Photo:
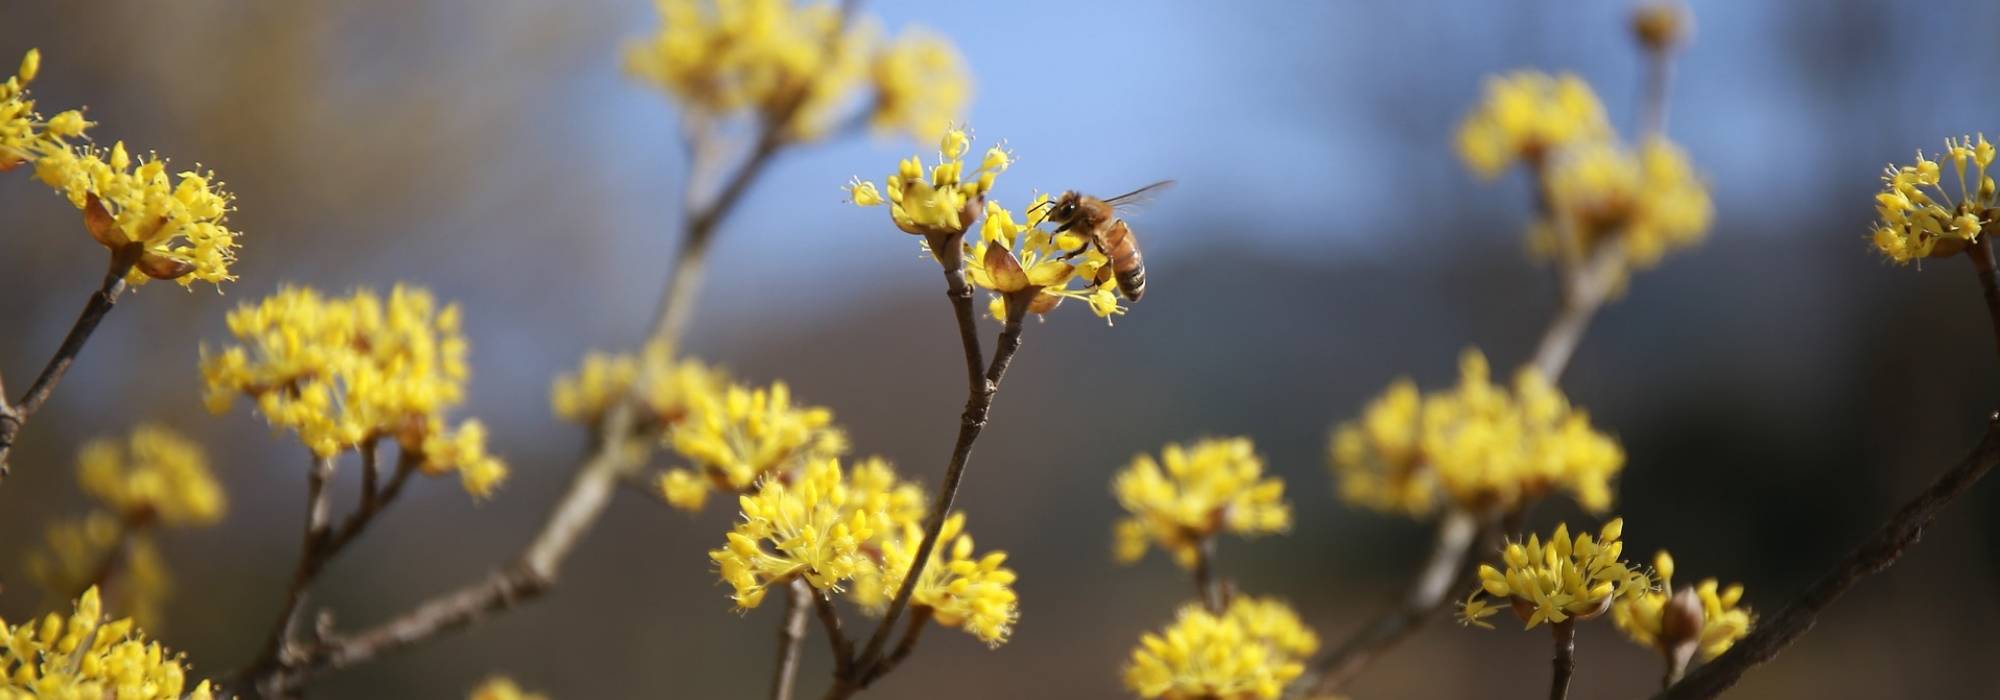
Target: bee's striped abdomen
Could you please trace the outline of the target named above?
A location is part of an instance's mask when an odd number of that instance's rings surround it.
[[[1135,238],[1122,219],[1113,221],[1103,239],[1104,249],[1116,278],[1119,291],[1130,300],[1137,301],[1142,296],[1145,286],[1145,272],[1142,257]]]

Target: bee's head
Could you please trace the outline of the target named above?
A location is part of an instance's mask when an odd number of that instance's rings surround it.
[[[1047,209],[1046,220],[1061,226],[1067,226],[1077,215],[1080,200],[1080,196],[1075,190],[1065,192],[1056,198],[1043,202],[1041,206]]]

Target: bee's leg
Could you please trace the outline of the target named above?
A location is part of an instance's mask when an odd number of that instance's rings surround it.
[[[1059,258],[1066,261],[1083,254],[1096,245],[1096,240],[1090,237],[1086,237],[1082,244],[1077,248],[1066,253]]]

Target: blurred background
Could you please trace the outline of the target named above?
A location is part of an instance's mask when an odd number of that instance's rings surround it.
[[[956,40],[978,82],[970,119],[982,142],[1005,138],[1021,159],[999,184],[1004,201],[1068,187],[1108,194],[1168,176],[1182,184],[1136,218],[1151,271],[1148,297],[1112,328],[1078,310],[1032,325],[959,499],[983,547],[1010,551],[1025,609],[1012,643],[991,652],[964,634],[936,634],[869,698],[1117,697],[1128,648],[1191,596],[1184,575],[1158,554],[1129,569],[1110,562],[1111,474],[1135,453],[1207,435],[1250,435],[1286,482],[1298,523],[1290,536],[1225,541],[1220,565],[1246,591],[1291,599],[1331,647],[1397,594],[1430,542],[1427,526],[1339,505],[1323,453],[1329,430],[1400,374],[1433,388],[1455,381],[1457,353],[1478,345],[1502,368],[1524,362],[1556,303],[1551,276],[1522,253],[1530,190],[1522,178],[1477,183],[1454,156],[1450,134],[1489,74],[1519,68],[1576,71],[1594,85],[1629,134],[1643,67],[1626,34],[1626,2],[1172,3],[930,3],[878,0],[865,5],[892,29],[920,22]],[[155,284],[123,301],[21,442],[0,500],[0,616],[21,620],[42,602],[20,564],[47,521],[85,509],[72,469],[80,442],[152,419],[204,439],[231,494],[223,526],[164,536],[178,591],[160,636],[188,654],[199,675],[219,675],[253,658],[278,606],[298,544],[306,456],[246,410],[211,417],[199,403],[198,347],[224,340],[223,313],[289,282],[334,290],[415,280],[463,304],[476,376],[464,415],[484,418],[515,475],[493,501],[475,505],[453,482],[424,480],[325,576],[316,600],[352,629],[482,575],[517,552],[570,478],[585,435],[549,416],[547,385],[592,348],[628,350],[643,334],[674,246],[684,162],[672,103],[620,73],[619,48],[656,25],[650,3],[499,0],[163,3],[131,1],[0,5],[0,58],[41,47],[44,109],[87,103],[102,135],[216,169],[236,193],[243,254],[227,295]],[[1708,243],[1644,274],[1592,327],[1562,385],[1631,455],[1618,489],[1630,553],[1672,548],[1682,574],[1744,581],[1749,605],[1771,613],[1973,443],[1995,399],[1995,360],[1969,264],[1953,259],[1902,269],[1883,263],[1865,241],[1880,167],[1960,133],[1995,128],[1996,96],[1958,71],[2000,61],[2000,45],[1939,35],[1941,18],[1972,34],[2000,25],[1995,3],[1794,2],[1692,2],[1699,29],[1676,67],[1669,130],[1709,178],[1718,215]],[[876,211],[848,208],[839,184],[932,146],[878,138],[788,152],[723,227],[690,351],[834,410],[861,454],[879,453],[934,486],[963,400],[957,340],[931,264]],[[706,560],[733,514],[720,506],[694,518],[623,492],[547,598],[487,623],[324,680],[319,697],[454,697],[498,671],[558,697],[760,697],[766,690],[779,605],[738,616]],[[1745,680],[1733,697],[1974,697],[2000,693],[1989,665],[2000,615],[2000,486],[1986,483],[1948,511],[1901,564],[1857,587],[1798,644]],[[0,369],[27,377],[52,351],[102,271],[103,252],[77,227],[75,211],[20,171],[0,184]],[[1541,633],[1467,630],[1437,622],[1352,685],[1354,697],[1541,697],[1548,645]],[[1635,697],[1655,688],[1658,660],[1617,637],[1608,621],[1582,630],[1578,696]],[[809,642],[804,692],[823,688],[828,659]],[[1554,502],[1534,512],[1535,529],[1586,517]]]

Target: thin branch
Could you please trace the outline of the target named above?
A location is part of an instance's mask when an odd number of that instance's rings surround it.
[[[919,545],[909,571],[860,656],[858,665],[865,671],[877,662],[896,621],[904,611],[924,568],[929,563],[968,463],[974,444],[985,426],[992,405],[1004,375],[1021,344],[1026,304],[1017,304],[1009,300],[1008,318],[1000,335],[995,353],[980,385],[970,390],[952,454],[935,500],[927,517],[924,536]],[[954,307],[969,306],[971,300],[952,296]],[[970,314],[960,312],[956,314],[963,325]]]
[[[1875,533],[1775,615],[1762,621],[1750,634],[1737,642],[1729,651],[1687,674],[1682,680],[1655,696],[1655,700],[1686,700],[1715,697],[1734,685],[1746,671],[1771,659],[1815,624],[1816,616],[1867,575],[1877,573],[1889,567],[1918,539],[1937,514],[2000,462],[2000,412],[1989,417],[1988,427],[1980,443],[1961,461],[1904,506]]]
[[[892,671],[912,655],[923,632],[929,625],[935,611],[929,608],[917,608],[911,612],[906,622],[904,631],[898,643],[883,661],[874,668],[864,685],[871,683]]]
[[[1566,700],[1574,670],[1575,634],[1575,619],[1550,624],[1553,640],[1552,676],[1549,694],[1550,700]]]
[[[775,667],[771,695],[772,700],[792,700],[807,625],[807,615],[812,606],[810,599],[814,594],[810,587],[801,579],[794,579],[788,588],[786,612],[779,628],[777,662]]]
[[[1290,687],[1294,690],[1287,697],[1319,697],[1332,695],[1376,658],[1414,632],[1443,606],[1453,585],[1475,567],[1478,556],[1472,546],[1482,529],[1474,516],[1453,509],[1440,522],[1429,558],[1412,581],[1404,601],[1359,630],[1320,663],[1312,677],[1300,679]]]
[[[5,477],[8,470],[8,456],[22,428],[47,400],[78,356],[98,325],[113,308],[127,287],[126,277],[136,262],[139,251],[113,253],[110,265],[98,289],[93,293],[55,353],[18,401],[8,405],[4,393],[0,393],[0,478]]]
[[[1988,321],[1996,334],[1996,343],[2000,343],[2000,281],[1996,281],[1996,270],[1994,252],[1991,245],[1990,236],[1979,236],[1969,248],[1968,252],[1974,266],[1988,313]]]
[[[363,469],[364,493],[360,505],[342,521],[341,525],[330,533],[324,549],[324,556],[329,559],[341,552],[385,509],[395,501],[409,479],[418,470],[418,458],[412,453],[400,451],[395,469],[388,482],[377,491],[372,484],[378,477],[373,445],[363,447],[365,458]]]
[[[834,658],[836,676],[845,676],[851,674],[854,660],[854,651],[852,642],[846,637],[843,624],[830,599],[815,592],[812,597],[818,617],[829,641],[829,646]]]
[[[138,531],[145,526],[145,521],[122,515],[118,518],[116,534],[112,546],[106,549],[92,569],[81,590],[73,590],[70,599],[78,598],[91,588],[106,588],[120,566],[125,560],[131,548],[131,543]]]
[[[1647,50],[1644,58],[1645,66],[1645,86],[1641,111],[1640,135],[1645,136],[1664,136],[1667,126],[1668,96],[1672,71],[1670,54],[1665,50]]]
[[[1624,247],[1618,239],[1604,241],[1583,264],[1567,275],[1561,307],[1541,337],[1531,364],[1552,383],[1556,382],[1567,366],[1596,313],[1618,287],[1624,273]]]
[[[327,561],[324,551],[330,535],[331,494],[328,487],[335,470],[335,458],[315,456],[307,478],[307,506],[299,557],[282,606],[269,634],[262,654],[242,677],[249,681],[248,687],[263,695],[278,696],[284,694],[275,687],[267,687],[265,681],[282,679],[293,631],[309,589]]]
[[[1192,576],[1200,600],[1208,611],[1215,614],[1221,614],[1225,607],[1221,589],[1212,569],[1217,547],[1216,538],[1212,536],[1204,536],[1198,546]]]

